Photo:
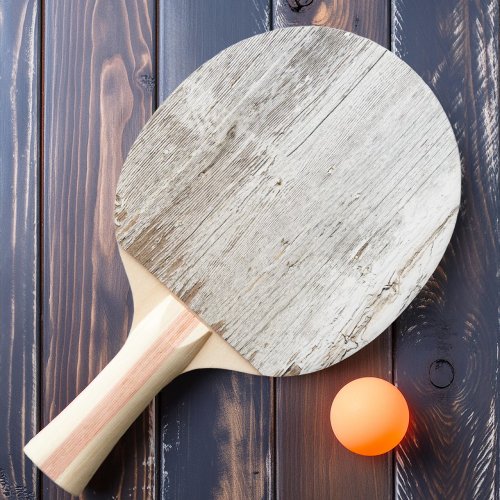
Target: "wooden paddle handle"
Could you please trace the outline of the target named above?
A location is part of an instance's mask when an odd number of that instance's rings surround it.
[[[74,495],[79,495],[99,466],[123,434],[161,389],[183,371],[200,350],[212,333],[198,318],[173,296],[169,296],[136,327],[121,350],[84,391],[25,446],[24,452],[41,470],[61,487]],[[158,330],[158,324],[167,323],[163,330]]]

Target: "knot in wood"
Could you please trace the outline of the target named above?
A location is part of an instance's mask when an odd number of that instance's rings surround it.
[[[288,5],[289,3],[290,9],[294,12],[299,12],[305,7],[310,6],[313,2],[315,0],[288,0]]]
[[[437,388],[445,388],[450,386],[454,379],[454,369],[452,365],[449,361],[443,359],[439,359],[432,362],[429,368],[429,378],[432,384]]]

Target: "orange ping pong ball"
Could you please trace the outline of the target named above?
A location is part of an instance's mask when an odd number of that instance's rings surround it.
[[[409,413],[408,406],[404,397],[394,385],[382,379],[373,377],[363,377],[355,380],[345,385],[334,398],[331,409],[331,424],[335,435],[346,448],[355,453],[370,456],[386,453],[399,444],[407,430],[409,422]]]

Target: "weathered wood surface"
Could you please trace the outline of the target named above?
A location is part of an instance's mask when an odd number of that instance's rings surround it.
[[[42,349],[43,374],[42,381],[42,425],[47,423],[74,398],[107,363],[122,345],[127,335],[131,309],[129,287],[114,240],[113,215],[116,182],[126,154],[136,135],[151,113],[154,96],[153,51],[155,36],[155,5],[153,1],[124,0],[115,2],[46,0],[44,6],[44,174],[43,309],[44,323]],[[97,474],[84,494],[84,498],[142,498],[154,495],[155,461],[155,439],[154,410],[150,409],[133,427]],[[44,496],[51,499],[67,497],[52,482],[43,479]]]
[[[387,331],[360,351],[341,363],[317,373],[299,377],[287,377],[276,380],[275,439],[276,446],[275,485],[276,498],[294,500],[313,499],[361,499],[370,498],[384,500],[391,498],[393,485],[392,481],[393,463],[392,453],[381,457],[361,458],[346,451],[332,435],[329,423],[330,404],[338,390],[346,383],[355,378],[370,375],[392,380],[392,355],[391,332]],[[315,2],[300,2],[308,5],[300,9],[294,1],[280,0],[274,3],[274,26],[281,27],[297,25],[320,24],[355,32],[387,47],[390,36],[388,4],[385,0],[354,0]]]
[[[0,112],[2,119],[0,130],[0,239],[2,246],[0,254],[0,380],[3,388],[0,406],[0,498],[14,498],[35,499],[38,493],[37,470],[22,453],[23,444],[37,431],[38,411],[38,337],[40,322],[39,283],[39,226],[40,222],[39,201],[39,154],[40,2],[29,0],[7,0],[0,3]]]
[[[499,391],[498,387],[499,351],[498,295],[499,243],[498,223],[499,135],[498,117],[499,81],[499,6],[496,0],[475,1],[457,0],[445,2],[396,0],[393,5],[394,15],[393,50],[416,70],[431,87],[440,100],[453,126],[459,145],[463,166],[463,194],[457,228],[448,251],[433,278],[398,323],[395,332],[395,380],[407,397],[412,411],[411,430],[396,457],[396,496],[400,498],[497,499],[500,491],[499,476]]]
[[[118,242],[247,359],[260,373],[272,376],[306,374],[329,366],[356,352],[390,325],[426,282],[443,255],[455,223],[460,197],[460,160],[451,127],[434,95],[406,64],[376,43],[346,32],[323,27],[295,27],[258,35],[223,51],[182,83],[148,123],[130,150],[120,177],[116,213]]]
[[[194,500],[217,499],[249,499],[272,498],[273,478],[273,380],[221,370],[202,370],[182,375],[160,394],[160,416],[161,442],[158,486],[163,500],[190,499]],[[270,28],[270,2],[266,0],[214,0],[208,3],[195,0],[161,0],[159,4],[158,82],[159,102],[163,101],[181,81],[208,59],[228,46],[250,36],[266,31]]]

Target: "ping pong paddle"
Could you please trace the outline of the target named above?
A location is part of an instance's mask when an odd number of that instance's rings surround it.
[[[460,159],[451,126],[433,93],[407,65],[385,49],[361,37],[330,28],[302,27],[274,31],[247,39],[223,51],[198,69],[173,92],[144,128],[129,153],[120,178],[116,208],[117,238],[134,297],[134,320],[129,338],[115,358],[61,414],[27,444],[25,452],[41,470],[67,491],[78,494],[122,434],[162,387],[183,371],[203,367],[219,367],[272,376],[297,375],[323,369],[347,357],[375,338],[400,314],[427,281],[444,253],[455,223],[460,197]]]

